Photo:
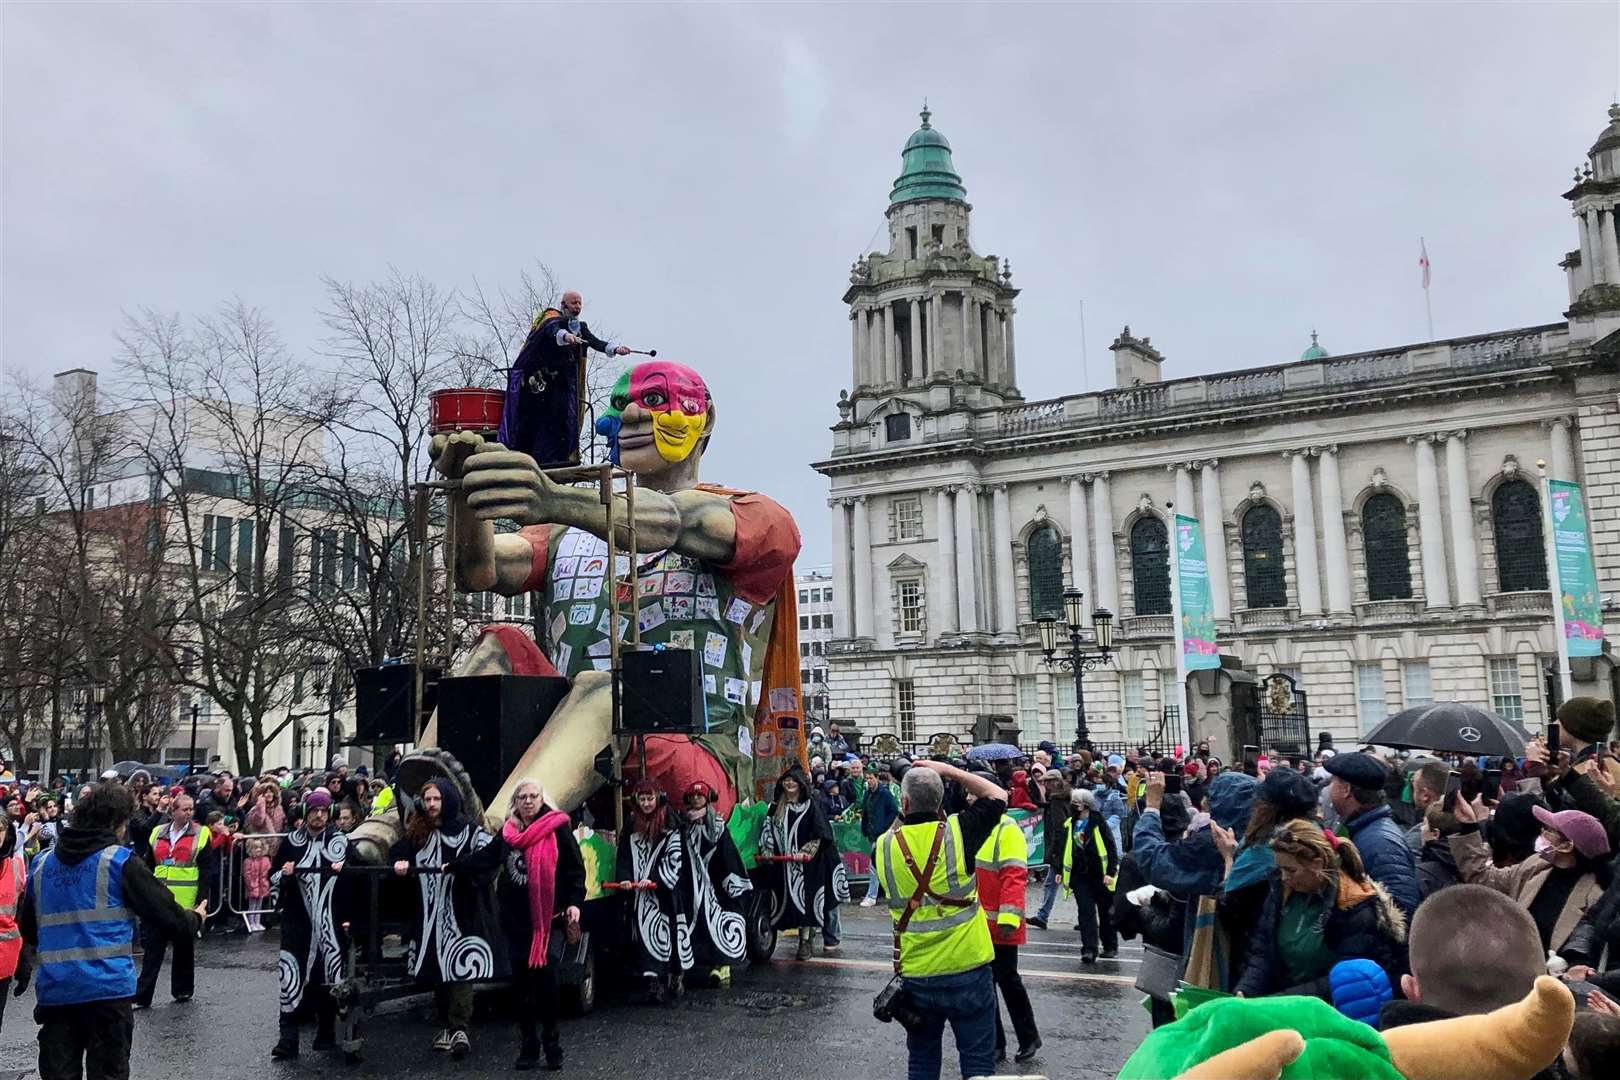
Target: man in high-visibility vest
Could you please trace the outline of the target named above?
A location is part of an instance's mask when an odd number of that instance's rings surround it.
[[[948,1021],[955,1037],[962,1077],[988,1075],[994,1070],[996,1001],[992,965],[994,953],[990,932],[977,902],[975,856],[996,828],[1006,810],[1007,793],[992,780],[968,773],[942,761],[924,760],[907,771],[901,785],[901,817],[898,826],[877,841],[874,860],[897,932],[896,963],[912,1022],[907,1024],[908,1080],[940,1080],[943,1028]],[[944,816],[944,779],[956,782],[974,801],[957,815]]]
[[[174,796],[169,821],[158,825],[150,835],[151,861],[155,877],[166,885],[179,906],[190,909],[197,906],[203,870],[200,864],[208,854],[212,831],[193,820],[194,804],[192,796],[182,793]],[[168,944],[173,941],[174,953],[170,982],[172,999],[182,1003],[190,1000],[194,991],[194,934],[173,936],[158,925],[142,927],[143,960],[134,1005],[137,1010],[151,1007]]]
[[[1032,1060],[1042,1045],[1029,997],[1018,970],[1018,948],[1026,941],[1025,916],[1028,846],[1023,830],[1010,816],[1004,814],[977,853],[977,887],[980,904],[986,915],[994,950],[993,977],[1011,1018],[1018,1045],[1014,1060],[1020,1064]],[[996,1012],[996,1060],[1005,1060],[1006,1038],[998,1008]],[[985,780],[996,781],[992,773],[980,773]]]
[[[1090,789],[1076,788],[1072,795],[1072,813],[1064,832],[1063,880],[1076,897],[1078,921],[1076,925],[1082,936],[1081,963],[1096,963],[1100,928],[1103,959],[1117,957],[1118,939],[1112,916],[1112,897],[1117,878],[1119,857],[1111,831],[1100,816],[1095,794]]]
[[[70,824],[61,830],[57,844],[34,861],[17,918],[26,949],[32,954],[36,1000],[35,1019],[40,1025],[38,1070],[42,1080],[127,1080],[134,1023],[130,1005],[137,986],[132,952],[135,918],[176,938],[190,938],[202,924],[202,911],[180,908],[167,888],[123,842],[135,805],[133,793],[122,784],[102,782],[91,786],[75,803]]]

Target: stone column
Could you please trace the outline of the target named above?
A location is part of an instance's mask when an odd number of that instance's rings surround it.
[[[1006,345],[1006,357],[1003,362],[1006,367],[1006,383],[1011,387],[1017,387],[1017,356],[1013,356],[1013,306],[1008,303],[1008,317],[1006,317],[1006,334],[1008,338]]]
[[[855,623],[855,638],[870,640],[874,638],[873,577],[868,498],[863,495],[852,500],[854,542],[852,555]]]
[[[1231,618],[1229,572],[1224,524],[1224,505],[1221,492],[1218,461],[1211,459],[1203,463],[1201,471],[1201,522],[1204,538],[1213,606],[1217,620]]]
[[[1104,608],[1119,616],[1118,571],[1115,545],[1109,474],[1101,471],[1093,477],[1093,499],[1096,588],[1094,607]]]
[[[885,302],[882,308],[882,322],[881,331],[883,338],[883,377],[881,381],[886,384],[898,384],[899,359],[894,326],[894,308],[892,303]]]
[[[1172,553],[1174,550],[1175,524],[1173,520],[1175,516],[1197,517],[1197,509],[1190,463],[1180,463],[1166,468],[1174,473],[1174,490],[1173,505],[1167,523],[1172,541]]]
[[[968,291],[962,290],[962,333],[963,343],[962,354],[963,368],[970,373],[978,372],[976,323],[973,299]]]
[[[1576,480],[1576,473],[1572,443],[1572,420],[1567,417],[1558,417],[1545,424],[1549,428],[1551,447],[1551,463],[1550,479],[1572,481]]]
[[[978,578],[976,533],[977,519],[976,507],[979,488],[977,484],[969,483],[958,487],[955,493],[955,503],[957,578],[960,619],[959,626],[962,633],[978,633],[981,629],[979,615],[977,589]]]
[[[1004,384],[1002,357],[1001,318],[999,310],[993,305],[989,308],[988,331],[988,349],[989,355],[986,362],[986,382],[995,385]]]
[[[1319,465],[1324,557],[1326,561],[1327,597],[1328,611],[1335,613],[1349,613],[1352,609],[1352,588],[1345,530],[1342,485],[1336,445],[1329,445],[1319,450]]]
[[[1446,437],[1447,501],[1457,586],[1457,605],[1462,606],[1479,606],[1482,602],[1471,498],[1467,469],[1465,431],[1452,431]]]
[[[938,545],[936,555],[935,578],[939,587],[937,601],[930,606],[938,611],[938,628],[941,635],[955,634],[958,627],[958,610],[957,559],[955,537],[955,524],[952,505],[953,487],[943,486],[934,490],[936,497],[936,527],[938,531]]]
[[[867,359],[862,354],[860,346],[860,328],[862,324],[859,308],[852,308],[849,314],[849,356],[851,356],[851,371],[855,371],[855,385],[860,385],[860,379],[867,363]]]
[[[928,377],[932,378],[940,369],[940,364],[944,362],[944,353],[940,349],[940,328],[945,324],[940,318],[941,299],[939,293],[928,293]]]
[[[1322,611],[1321,589],[1316,538],[1314,502],[1308,461],[1309,451],[1303,449],[1284,453],[1290,459],[1292,485],[1296,586],[1301,615],[1319,615]]]
[[[852,612],[851,600],[852,592],[850,542],[848,514],[849,500],[839,498],[829,500],[832,516],[833,535],[834,637],[841,639],[848,639],[854,636],[851,620]]]
[[[920,382],[923,368],[922,352],[923,344],[921,301],[919,297],[912,297],[910,301],[910,325],[911,381]]]
[[[1414,448],[1418,487],[1420,544],[1427,607],[1431,609],[1450,607],[1450,597],[1445,555],[1438,475],[1432,434],[1408,437]]]
[[[1596,259],[1588,215],[1582,212],[1574,215],[1578,228],[1581,265],[1576,277],[1578,290],[1582,292],[1596,282]]]
[[[996,484],[992,489],[993,524],[994,534],[993,562],[996,590],[996,632],[1010,640],[1017,638],[1017,621],[1015,597],[1016,581],[1008,488],[1007,484]]]
[[[1090,580],[1090,532],[1083,479],[1077,475],[1063,478],[1068,487],[1070,518],[1071,584],[1084,594],[1082,622],[1090,626],[1090,611],[1094,602]]]
[[[1614,214],[1613,210],[1601,209],[1597,214],[1599,233],[1599,245],[1604,273],[1604,280],[1611,284],[1620,284],[1620,249],[1617,249],[1616,240]]]
[[[883,380],[883,352],[881,340],[881,316],[877,308],[869,307],[865,311],[865,329],[866,333],[865,352],[866,359],[865,378],[870,386],[880,386]]]

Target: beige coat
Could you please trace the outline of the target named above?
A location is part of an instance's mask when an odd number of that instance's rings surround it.
[[[1462,881],[1484,885],[1507,895],[1527,911],[1545,882],[1553,864],[1535,855],[1508,867],[1498,868],[1493,865],[1488,848],[1478,831],[1450,836],[1448,842]],[[1593,874],[1587,873],[1574,885],[1556,922],[1550,940],[1550,946],[1555,953],[1568,938],[1589,907],[1597,903],[1603,891]]]

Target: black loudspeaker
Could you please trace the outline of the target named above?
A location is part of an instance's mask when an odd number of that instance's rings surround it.
[[[485,801],[493,797],[570,689],[567,678],[529,675],[487,675],[443,678],[439,685],[438,747],[451,753],[464,767],[476,791]]]
[[[420,717],[414,716],[415,664],[392,664],[371,668],[354,669],[353,675],[356,691],[356,733],[353,742],[357,744],[413,743],[435,705],[441,669],[434,667],[424,668],[424,711]]]
[[[686,649],[664,649],[653,651],[628,651],[621,653],[620,732],[634,734],[701,734],[705,729],[705,707],[702,692],[700,667],[695,651]]]

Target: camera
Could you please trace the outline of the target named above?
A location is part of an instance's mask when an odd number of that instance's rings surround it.
[[[923,1019],[910,995],[905,989],[901,976],[895,975],[873,1000],[873,1014],[875,1019],[885,1023],[896,1021],[904,1028],[909,1029],[919,1024]]]

